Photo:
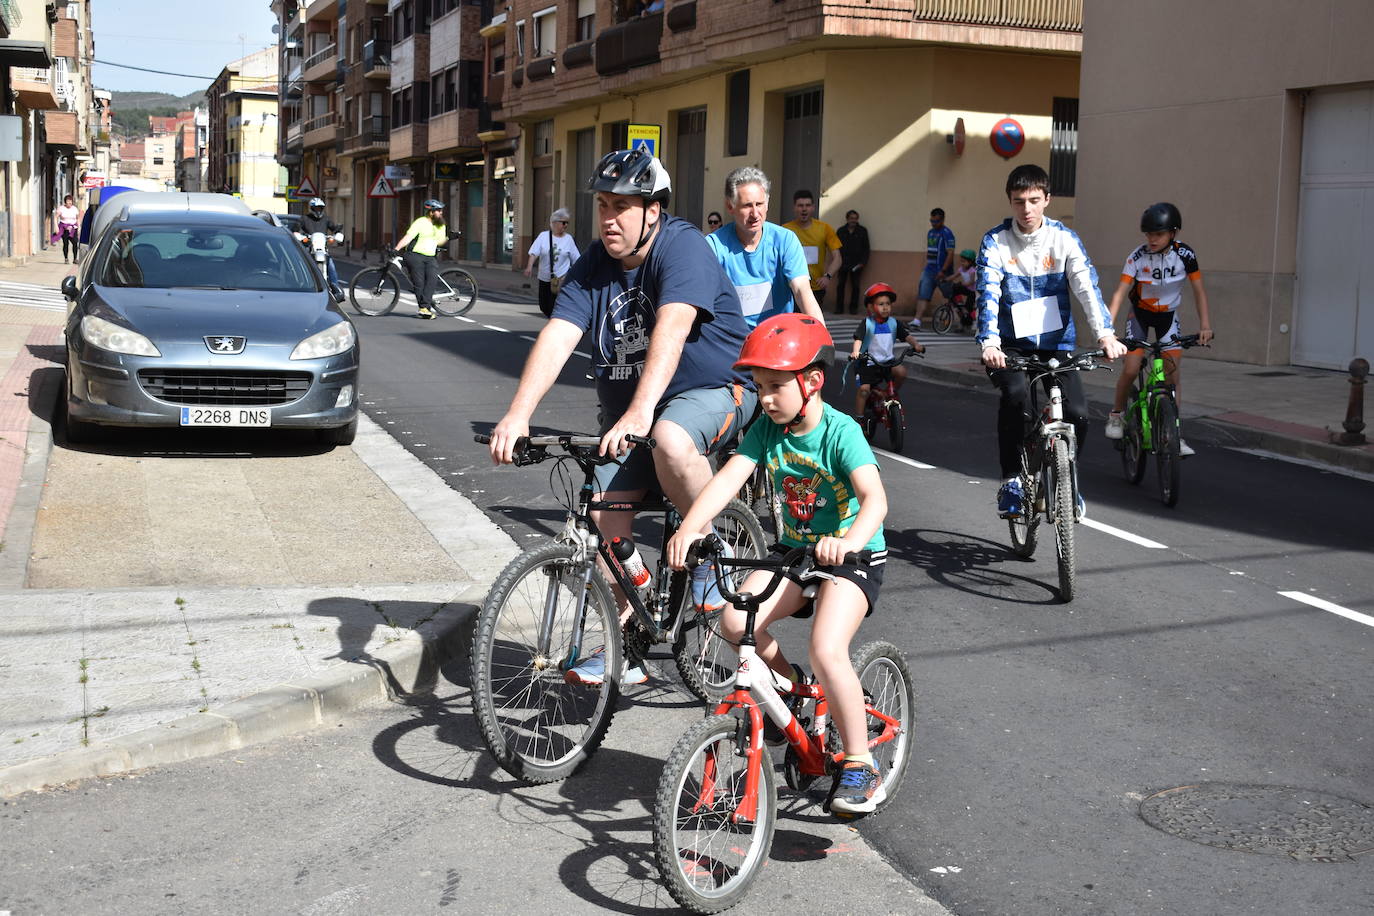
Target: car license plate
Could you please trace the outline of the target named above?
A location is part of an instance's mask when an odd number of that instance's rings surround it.
[[[231,407],[183,407],[181,411],[180,426],[253,427],[271,427],[271,408],[261,407],[253,408]]]

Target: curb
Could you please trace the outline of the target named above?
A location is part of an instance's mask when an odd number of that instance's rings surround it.
[[[32,401],[39,410],[31,415],[27,431],[26,450],[20,482],[4,528],[5,548],[0,553],[0,588],[23,588],[25,581],[35,525],[53,445],[52,423],[56,416],[65,383],[65,369],[60,373],[42,373],[38,390],[32,393]]]
[[[478,583],[469,585],[420,629],[408,633],[397,642],[378,649],[371,659],[341,665],[315,676],[280,684],[202,714],[194,714],[87,747],[64,752],[0,769],[0,799],[94,777],[104,777],[238,749],[337,722],[346,712],[432,690],[443,664],[461,655],[470,637],[470,625],[488,586]]]
[[[1205,416],[1187,418],[1190,439],[1194,437],[1193,429],[1202,431],[1196,438],[1218,446],[1266,451],[1282,456],[1314,462],[1345,470],[1374,475],[1374,452],[1358,448],[1349,448],[1228,422]],[[960,369],[937,365],[926,365],[913,361],[908,363],[910,374],[935,382],[985,390],[990,395],[995,393],[982,370]],[[1110,406],[1107,402],[1094,400],[1088,392],[1090,406],[1105,415]]]

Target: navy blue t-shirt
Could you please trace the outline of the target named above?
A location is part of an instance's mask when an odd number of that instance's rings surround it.
[[[591,332],[592,363],[600,402],[609,413],[622,413],[629,407],[643,369],[660,304],[684,303],[697,307],[697,317],[685,343],[676,371],[659,403],[691,389],[721,387],[739,381],[752,388],[751,378],[732,369],[748,331],[734,287],[696,226],[680,218],[666,216],[643,264],[626,272],[619,261],[608,255],[601,240],[593,242],[564,278],[551,315]]]

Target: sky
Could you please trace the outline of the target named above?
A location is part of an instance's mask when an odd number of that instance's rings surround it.
[[[206,89],[227,63],[277,42],[272,30],[275,20],[268,0],[93,0],[90,5],[97,60],[189,75],[185,77],[162,75],[95,63],[92,71],[95,87],[119,91],[159,91],[179,96]]]

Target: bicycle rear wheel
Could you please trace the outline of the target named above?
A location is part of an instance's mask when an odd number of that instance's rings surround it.
[[[382,268],[369,268],[358,272],[353,278],[349,287],[349,298],[355,309],[361,314],[369,316],[379,316],[387,314],[395,307],[400,291],[398,283],[390,271]]]
[[[432,301],[434,309],[441,315],[452,317],[464,314],[472,308],[478,296],[478,284],[471,274],[460,268],[449,268],[439,272]]]
[[[684,590],[680,612],[684,616],[672,649],[673,658],[686,686],[699,698],[709,703],[717,703],[732,690],[737,661],[735,647],[720,632],[720,618],[723,610],[705,612],[693,607],[689,588]],[[731,546],[735,556],[743,558],[761,558],[766,554],[768,542],[755,514],[739,500],[732,499],[714,521],[716,533]],[[742,576],[737,574],[727,577],[734,588]]]
[[[1165,394],[1156,399],[1156,411],[1153,423],[1155,452],[1161,501],[1168,507],[1175,507],[1179,499],[1181,482],[1179,425],[1176,404],[1171,394]]]
[[[749,763],[736,730],[746,727],[734,716],[713,716],[695,724],[679,740],[666,760],[654,804],[654,848],[658,867],[675,901],[695,913],[716,913],[742,901],[767,860],[777,816],[776,776],[765,750],[757,792],[751,800],[745,790]],[[737,815],[748,800],[757,806],[752,818],[745,819]]]
[[[901,652],[894,645],[884,642],[875,642],[864,645],[853,657],[852,663],[859,677],[869,708],[867,719],[870,742],[882,736],[889,724],[888,719],[895,723],[896,735],[892,740],[871,747],[875,765],[881,774],[884,798],[873,813],[880,811],[889,803],[905,778],[912,749],[916,715],[916,703],[909,666]]]
[[[1123,413],[1123,433],[1121,443],[1121,452],[1123,471],[1127,480],[1133,484],[1139,484],[1145,472],[1145,461],[1144,432],[1140,421],[1141,413],[1139,405],[1140,390],[1138,385],[1132,388],[1127,404],[1127,408]]]
[[[871,407],[868,407],[859,421],[867,441],[872,442],[878,426],[878,421],[876,416]]]
[[[888,433],[891,451],[895,453],[901,453],[904,445],[905,435],[905,423],[904,410],[900,402],[895,400],[888,402],[887,408],[888,414]]]
[[[932,318],[932,329],[939,335],[946,335],[953,327],[955,316],[953,307],[947,303],[943,303],[935,309]]]
[[[1066,603],[1073,599],[1076,586],[1076,562],[1074,536],[1075,520],[1075,504],[1071,460],[1068,443],[1064,438],[1054,439],[1048,498],[1053,498],[1051,513],[1054,522],[1060,598]]]
[[[582,766],[601,743],[616,709],[622,654],[616,602],[600,571],[593,571],[581,627],[577,630],[577,597],[583,593],[584,564],[575,562],[573,545],[551,544],[520,555],[501,572],[479,614],[469,663],[473,710],[490,753],[507,772],[532,784],[564,779]],[[564,677],[570,666],[600,649],[604,652],[604,678],[600,685],[569,684]],[[547,613],[553,618],[547,654],[539,651],[540,624]],[[574,636],[581,649],[574,657]]]

